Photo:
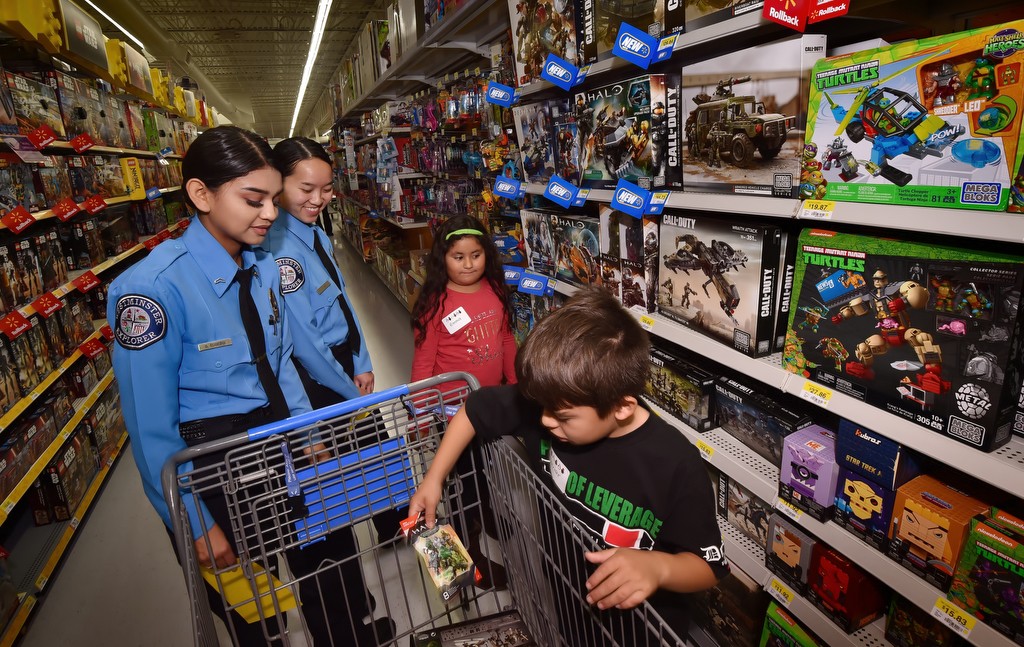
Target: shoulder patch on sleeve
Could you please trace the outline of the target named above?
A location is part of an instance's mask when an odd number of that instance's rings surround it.
[[[165,310],[157,301],[145,296],[133,294],[127,294],[118,299],[115,307],[116,327],[114,331],[116,341],[124,348],[130,350],[139,350],[147,347],[163,338],[166,332],[167,324]]]
[[[305,278],[303,269],[300,263],[295,259],[288,257],[276,258],[276,260],[280,273],[281,290],[283,294],[288,294],[297,291],[304,284]]]

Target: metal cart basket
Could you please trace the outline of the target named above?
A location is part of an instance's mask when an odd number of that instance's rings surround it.
[[[354,624],[353,609],[375,609],[373,615],[394,620],[394,636],[330,635],[332,645],[420,645],[432,630],[515,607],[537,645],[584,647],[684,644],[647,603],[629,611],[600,611],[585,602],[588,568],[582,552],[598,548],[589,533],[577,527],[568,511],[522,457],[522,443],[511,437],[470,452],[448,479],[438,513],[439,522],[449,522],[462,536],[476,521],[493,540],[482,541],[481,552],[507,568],[508,591],[468,586],[446,602],[427,575],[418,556],[399,535],[381,542],[367,521],[384,510],[404,509],[429,466],[446,426],[478,383],[470,374],[452,373],[383,391],[183,450],[169,459],[163,470],[163,489],[171,514],[175,541],[188,588],[196,646],[219,644],[208,595],[218,595],[227,610],[260,625],[266,644],[313,645],[306,632],[310,614],[321,613],[326,621],[346,613]],[[199,500],[224,499],[232,526],[221,530],[234,542],[238,566],[201,570],[193,537],[207,535],[201,515],[189,515]],[[313,572],[300,577],[273,576],[278,560],[325,539],[330,533],[355,531],[357,550],[323,560]],[[323,599],[295,608],[302,579],[319,580],[360,566],[366,586],[346,587],[343,599]],[[508,646],[530,643],[494,642]],[[237,643],[234,626],[227,627]],[[460,642],[466,646],[492,643]]]

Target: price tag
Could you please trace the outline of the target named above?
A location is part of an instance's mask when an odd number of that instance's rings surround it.
[[[827,408],[833,393],[832,390],[810,381],[805,381],[804,385],[800,394],[801,398],[809,401],[823,408]]]
[[[801,211],[799,215],[800,218],[824,220],[831,219],[836,205],[835,201],[819,200],[805,200],[802,205]]]
[[[162,242],[171,238],[172,233],[170,229],[165,229],[158,232],[155,237],[158,241],[158,242]],[[182,229],[185,227],[181,227]]]
[[[477,137],[478,136],[478,132],[477,128],[473,128],[471,132],[471,133],[473,137]]]
[[[3,507],[3,511],[5,515],[11,512],[15,506],[15,502],[8,500]]]
[[[639,322],[641,326],[644,330],[649,332],[653,331],[655,321],[652,317],[647,315],[640,316]]]
[[[100,332],[103,337],[104,338],[109,341],[113,341],[114,335],[111,327],[108,323],[100,328]]]
[[[456,138],[453,134],[451,137],[451,143],[455,143],[456,142]]]
[[[38,149],[42,149],[56,141],[57,137],[53,130],[47,125],[42,125],[28,134],[27,137],[31,144]]]
[[[466,142],[467,141],[467,137],[465,133],[461,134],[461,140],[462,142]]]
[[[802,518],[803,512],[784,499],[778,498],[776,501],[775,508],[790,519],[797,522]]]
[[[771,577],[766,588],[767,592],[783,606],[788,608],[795,597],[793,592],[784,584],[775,577]]]
[[[82,204],[86,211],[91,215],[95,214],[104,209],[108,206],[103,197],[98,195],[93,195],[86,199]]]
[[[450,75],[448,74],[447,74],[443,77],[443,81],[446,83],[448,83],[450,79]]]
[[[80,292],[85,293],[101,284],[100,280],[91,269],[84,273],[72,281],[72,283]]]
[[[97,338],[93,338],[80,345],[78,349],[83,355],[90,359],[94,358],[107,350],[105,344]]]
[[[45,587],[48,581],[48,576],[40,576],[35,583],[37,590],[42,591]],[[77,527],[77,523],[76,525],[72,527]]]
[[[481,74],[481,69],[480,67],[476,67],[474,71],[474,75],[476,76],[480,76]]]
[[[77,528],[80,523],[80,521],[78,517],[73,517],[69,523],[69,526],[73,529],[77,529]]]
[[[95,146],[95,142],[89,134],[85,133],[77,136],[70,140],[70,143],[75,152],[82,153]]]
[[[68,220],[81,211],[81,207],[71,198],[66,198],[53,206],[51,210],[55,216],[63,222]]]
[[[454,73],[453,71],[453,80],[456,81],[459,79],[459,74],[456,70]]]
[[[27,318],[20,312],[15,310],[0,319],[0,330],[12,341],[29,329],[31,328],[31,324]]]
[[[710,461],[714,455],[715,449],[709,444],[702,440],[698,439],[696,443],[697,448],[704,459]]]
[[[60,310],[64,304],[51,292],[44,294],[31,303],[31,307],[44,318],[48,318],[54,313]]]
[[[5,214],[0,220],[12,233],[17,234],[24,230],[37,220],[27,211],[23,205],[19,206]]]
[[[969,637],[976,623],[976,618],[945,598],[940,596],[931,611],[931,615],[939,620],[953,631],[957,633],[965,639]]]

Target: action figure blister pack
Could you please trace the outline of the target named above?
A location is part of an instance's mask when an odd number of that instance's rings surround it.
[[[445,601],[451,600],[464,587],[472,584],[475,572],[473,561],[451,524],[435,524],[433,528],[428,528],[424,519],[420,519],[409,527],[406,533],[416,552],[429,574],[432,581]],[[407,525],[403,521],[403,528]]]
[[[661,266],[659,270],[658,311],[666,317],[728,345],[752,357],[770,354],[774,337],[774,314],[782,232],[777,226],[752,223],[747,219],[732,219],[719,214],[666,212],[662,216],[660,235]]]
[[[1019,257],[964,248],[807,229],[800,235],[789,329],[792,339],[783,358],[783,364],[803,364],[813,380],[980,449],[991,452],[1009,440],[1022,377],[1019,368],[1021,347],[1007,340],[1018,339],[1021,322],[1017,309],[1024,273]]]

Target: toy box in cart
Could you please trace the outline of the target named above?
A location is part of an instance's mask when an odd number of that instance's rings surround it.
[[[661,266],[659,270],[658,311],[669,318],[753,357],[763,356],[770,352],[774,336],[774,314],[781,241],[781,232],[777,226],[756,224],[716,214],[712,216],[667,211],[663,214],[660,234]]]
[[[683,168],[683,187],[685,191],[747,194],[793,198],[798,196],[801,170],[800,157],[803,146],[802,126],[805,122],[809,72],[815,61],[825,55],[826,36],[822,35],[805,35],[746,49],[683,67],[680,94],[681,113],[686,117],[683,133],[686,144]],[[780,68],[789,74],[779,74]]]
[[[1013,176],[1021,161],[1021,113],[1024,103],[1024,20],[920,40],[818,61],[812,73],[806,141],[809,161],[805,165],[813,187],[808,197],[848,201],[994,210],[1006,210]]]
[[[1019,346],[1006,342],[1021,335],[1017,306],[1024,276],[1021,258],[960,248],[806,229],[800,235],[789,329],[797,341],[787,345],[782,362],[806,362],[811,379],[985,451],[994,450],[1009,440],[1021,382]]]
[[[581,157],[577,165],[581,174],[581,186],[600,189],[613,188],[620,179],[625,179],[644,188],[661,187],[678,183],[678,119],[671,118],[669,107],[677,97],[679,80],[667,75],[655,74],[637,77],[575,94],[576,127]]]
[[[517,611],[506,611],[450,625],[450,626],[417,633],[412,637],[412,647],[529,647],[536,644],[530,636],[525,625]]]

